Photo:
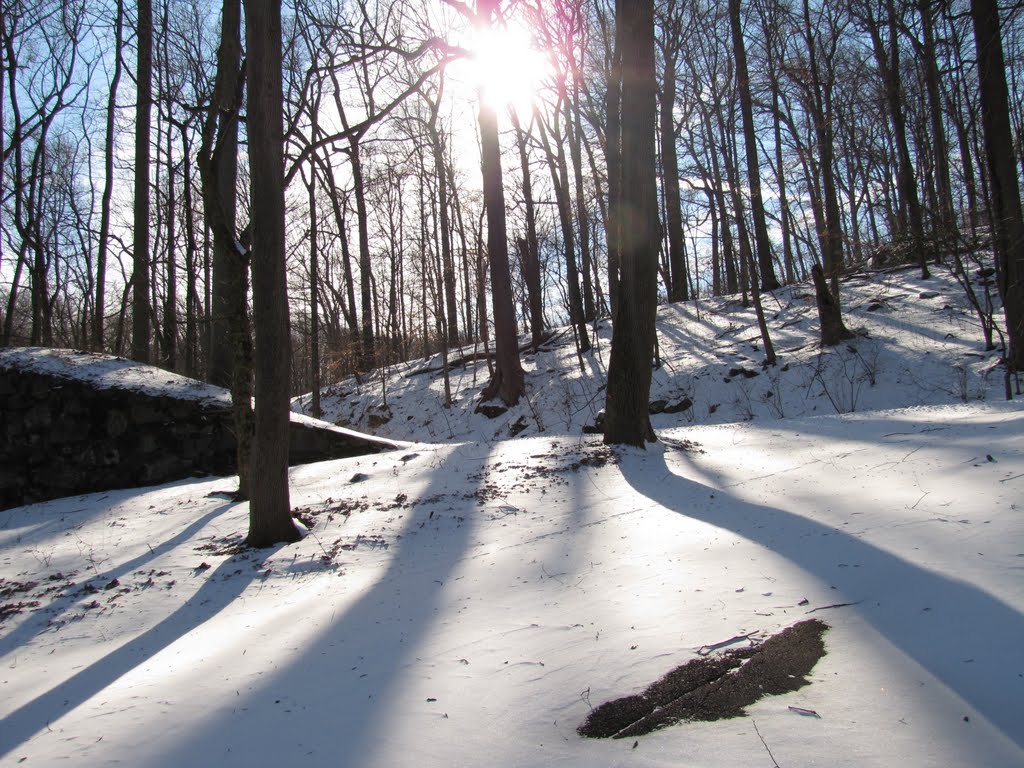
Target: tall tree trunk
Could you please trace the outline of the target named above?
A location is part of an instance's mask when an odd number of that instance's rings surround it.
[[[163,340],[164,366],[173,372],[177,366],[177,292],[176,235],[177,195],[173,159],[173,126],[169,119],[166,128],[167,174],[167,190],[166,212],[167,242],[165,272],[166,287],[164,301]]]
[[[185,329],[184,338],[185,348],[184,371],[185,375],[192,378],[198,378],[199,340],[197,318],[201,305],[197,286],[199,267],[197,262],[198,250],[195,228],[193,191],[193,174],[190,163],[191,149],[188,130],[186,124],[180,124],[179,128],[181,133],[183,166],[183,201],[185,212],[186,251],[185,258],[186,284],[185,317]]]
[[[442,94],[439,92],[436,101],[430,104],[431,116],[427,126],[431,142],[438,193],[438,207],[440,246],[443,272],[443,283],[448,341],[449,345],[459,345],[459,326],[456,276],[452,251],[452,229],[450,221],[450,195],[446,169],[443,137],[437,123]]]
[[[104,347],[104,327],[106,307],[105,297],[107,256],[109,250],[111,209],[114,180],[114,153],[115,123],[118,87],[123,67],[123,45],[124,5],[123,0],[117,0],[114,33],[114,67],[109,90],[106,114],[104,153],[104,186],[101,199],[100,228],[98,233],[94,311],[91,345],[95,351],[102,351]]]
[[[137,0],[137,52],[134,205],[132,329],[132,359],[149,364],[151,355],[150,344],[151,320],[150,284],[149,191],[151,103],[152,99],[152,52],[153,30],[151,0]]]
[[[217,72],[211,109],[204,126],[202,144],[198,156],[206,218],[212,233],[212,261],[209,288],[210,326],[209,349],[209,380],[216,385],[229,388],[231,393],[239,475],[238,498],[249,498],[251,471],[250,457],[254,420],[252,406],[253,384],[252,338],[248,313],[249,254],[241,249],[237,228],[238,120],[241,96],[241,0],[223,0]]]
[[[664,53],[664,64],[661,93],[660,125],[661,155],[666,213],[665,220],[668,239],[668,258],[670,275],[668,297],[670,302],[688,301],[686,265],[682,220],[680,181],[676,143],[675,123],[676,85],[676,57],[667,47]]]
[[[570,154],[574,169],[574,177],[576,200],[576,220],[580,257],[580,275],[582,279],[583,299],[583,316],[585,321],[592,322],[596,319],[596,307],[592,277],[592,258],[589,227],[590,217],[587,207],[583,171],[582,148],[583,139],[579,100],[579,83],[574,79],[572,105],[567,98],[565,104],[566,126],[570,147]]]
[[[375,359],[374,318],[372,301],[371,268],[372,270],[369,243],[368,214],[366,202],[362,162],[360,152],[359,137],[353,136],[347,150],[352,168],[357,223],[359,258],[361,319],[360,370],[367,371],[373,367]]]
[[[204,205],[213,236],[210,295],[211,306],[208,378],[216,386],[231,387],[236,361],[250,367],[238,354],[241,334],[249,334],[246,287],[248,283],[246,260],[233,245],[237,238],[238,112],[241,95],[241,0],[223,0],[222,6],[220,46],[218,50],[217,71],[210,114],[205,128],[199,163],[204,191]]]
[[[249,76],[247,120],[250,150],[252,233],[253,313],[255,337],[255,427],[252,458],[252,480],[248,544],[259,548],[300,538],[291,516],[288,479],[289,423],[290,343],[285,252],[285,227],[281,11],[280,0],[245,0]]]
[[[994,212],[994,249],[996,254],[998,282],[1003,301],[1009,345],[1007,367],[1016,373],[1024,369],[1024,222],[1010,120],[1009,102],[998,5],[996,0],[972,0],[971,9],[977,53],[982,111],[981,116]]]
[[[923,217],[908,142],[905,113],[907,108],[902,95],[902,82],[900,73],[899,32],[899,21],[894,0],[885,0],[888,16],[888,50],[881,36],[881,24],[873,19],[869,13],[868,23],[874,46],[876,58],[883,80],[897,157],[897,184],[903,208],[907,215],[911,244],[918,259],[922,280],[930,277],[924,246]]]
[[[311,380],[311,415],[319,419],[322,415],[320,391],[321,385],[319,335],[320,331],[319,308],[319,275],[318,226],[316,196],[316,169],[311,166],[308,187],[310,232],[309,237],[310,311],[310,358]]]
[[[834,165],[834,140],[833,111],[831,105],[831,82],[835,74],[830,70],[828,83],[823,82],[814,30],[811,23],[809,0],[803,0],[804,32],[808,50],[808,67],[810,71],[812,118],[819,151],[820,198],[823,214],[818,225],[818,235],[821,246],[824,274],[829,279],[835,307],[839,309],[839,276],[843,267],[842,230],[841,212],[838,201]]]
[[[745,44],[741,25],[740,0],[729,0],[729,9],[736,66],[736,76],[742,118],[748,180],[750,188],[752,214],[757,265],[760,271],[760,288],[770,291],[780,287],[774,270],[762,194],[756,132],[754,122]]]
[[[659,230],[655,164],[656,100],[656,82],[654,66],[654,0],[620,0],[616,22],[622,43],[621,161],[622,202],[635,213],[634,225],[622,233],[620,293],[613,319],[613,333],[608,373],[604,442],[611,444],[626,444],[643,447],[645,443],[656,439],[649,419],[649,397],[655,338]]]
[[[579,271],[575,256],[575,239],[572,210],[564,152],[561,142],[556,142],[557,152],[553,149],[543,122],[538,116],[536,123],[548,165],[556,200],[565,253],[567,293],[570,321],[577,335],[578,352],[587,353],[591,348],[579,278]]]
[[[917,0],[917,7],[922,26],[922,55],[924,65],[929,117],[935,156],[935,168],[934,177],[938,207],[935,217],[935,228],[940,240],[948,238],[948,243],[956,240],[956,217],[952,196],[948,154],[949,150],[942,108],[943,103],[939,67],[937,57],[932,0]]]
[[[605,147],[605,158],[608,177],[608,198],[606,228],[609,303],[614,317],[619,293],[619,274],[621,259],[622,212],[621,204],[621,107],[622,91],[621,30],[616,22],[605,101],[606,134]],[[622,0],[615,0],[616,18],[621,15]]]
[[[782,242],[786,283],[792,283],[796,281],[796,270],[793,252],[786,183],[786,175],[783,152],[781,129],[781,121],[778,114],[780,108],[778,90],[778,84],[773,77],[773,126],[776,154],[776,178],[779,203],[779,214]]]
[[[516,405],[525,388],[524,375],[518,354],[517,332],[514,301],[510,276],[506,227],[506,218],[497,117],[493,108],[481,97],[479,110],[482,156],[483,195],[488,227],[487,243],[492,285],[492,299],[495,333],[495,369],[491,380],[482,393],[482,400],[498,397],[508,406]],[[498,10],[499,0],[477,0],[478,22],[489,26],[494,12]]]
[[[535,353],[540,345],[544,330],[543,301],[539,260],[539,247],[536,226],[535,206],[532,189],[532,177],[527,150],[527,136],[520,124],[517,116],[512,109],[512,118],[516,134],[523,179],[523,192],[525,200],[526,237],[518,241],[524,279],[527,288],[532,346]]]

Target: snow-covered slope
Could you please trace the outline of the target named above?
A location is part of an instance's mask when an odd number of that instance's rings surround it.
[[[972,327],[948,284],[896,275],[850,288],[848,323],[871,331],[845,359],[836,350],[815,374],[814,311],[797,290],[780,294],[778,379],[727,374],[731,366],[760,371],[750,314],[732,306],[723,317],[689,306],[662,309],[660,396],[691,396],[694,426],[685,412],[655,417],[664,441],[648,451],[610,449],[578,430],[600,402],[599,376],[560,375],[571,349],[541,353],[532,363],[531,403],[547,419],[516,440],[493,440],[508,427],[480,416],[421,405],[429,377],[395,378],[388,435],[420,441],[402,451],[295,468],[291,473],[292,502],[311,534],[295,545],[257,552],[240,550],[249,508],[230,500],[231,477],[73,498],[0,512],[0,764],[107,766],[589,766],[1024,766],[1024,656],[1024,526],[1019,502],[1024,475],[1024,408],[997,399],[1002,386]],[[743,647],[810,616],[827,622],[826,653],[800,691],[761,699],[741,718],[679,724],[636,739],[584,740],[575,730],[602,701],[641,691],[666,672],[711,650]],[[875,360],[874,382],[844,373],[844,360]],[[856,395],[856,413],[835,415],[829,391]],[[782,419],[757,398],[770,384],[782,403]],[[752,422],[706,423],[746,414],[747,401],[758,407]],[[372,405],[373,392],[337,401]],[[430,442],[451,432],[471,440]],[[471,400],[471,370],[459,397]]]
[[[658,309],[658,339],[662,365],[653,372],[651,399],[670,406],[692,405],[675,413],[656,414],[651,420],[656,428],[863,411],[883,408],[1002,399],[1003,383],[998,351],[986,353],[979,322],[957,280],[944,271],[923,282],[914,269],[859,274],[843,282],[843,305],[847,327],[864,335],[850,343],[823,350],[818,342],[818,319],[812,290],[806,285],[786,287],[764,297],[764,306],[779,365],[766,369],[753,306],[744,308],[738,297],[665,305]],[[451,368],[452,408],[444,409],[440,356],[394,367],[383,377],[352,379],[325,387],[322,394],[323,419],[400,440],[503,439],[513,435],[564,434],[579,435],[604,406],[604,390],[611,331],[608,321],[598,322],[594,353],[578,358],[571,332],[563,328],[536,354],[522,355],[528,391],[523,402],[494,419],[476,411],[479,395],[489,378],[485,360]],[[482,349],[451,350],[450,359],[471,357]],[[310,397],[297,398],[293,408],[308,413]]]

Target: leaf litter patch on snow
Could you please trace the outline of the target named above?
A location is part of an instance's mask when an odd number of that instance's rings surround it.
[[[644,735],[682,721],[709,721],[744,716],[746,708],[764,696],[789,693],[809,684],[807,676],[826,652],[822,637],[828,626],[818,619],[808,619],[791,626],[761,642],[754,642],[748,647],[726,651],[718,655],[701,656],[675,668],[641,693],[609,701],[593,710],[578,730],[579,735],[596,738],[624,738]]]

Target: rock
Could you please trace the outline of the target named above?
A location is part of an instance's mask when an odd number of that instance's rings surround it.
[[[528,423],[525,416],[520,416],[516,421],[509,425],[509,431],[512,437],[516,436],[524,431],[528,428]]]
[[[476,407],[475,412],[483,415],[489,419],[493,419],[505,414],[508,410],[507,406],[485,403],[481,403]]]
[[[226,475],[236,472],[236,452],[233,418],[227,393],[161,370],[106,356],[64,350],[0,349],[0,392],[6,392],[0,417],[0,509],[76,494],[162,483],[203,474]],[[342,429],[292,413],[290,432],[290,462],[296,464],[352,456],[398,448],[400,444]],[[158,383],[142,387],[110,383],[111,372],[131,367],[136,378]],[[197,398],[188,396],[198,388],[206,393]],[[106,376],[109,380],[102,387],[92,383]],[[165,388],[167,380],[173,377],[173,387]]]
[[[729,373],[729,377],[734,378],[738,376],[742,376],[749,379],[760,375],[760,371],[754,371],[740,367],[735,367],[730,369]]]
[[[683,412],[692,408],[693,402],[690,398],[685,397],[675,403],[669,403],[664,409],[664,413],[669,414],[673,414]]]

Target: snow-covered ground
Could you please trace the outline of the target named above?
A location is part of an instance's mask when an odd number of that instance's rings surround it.
[[[0,512],[0,656],[0,764],[299,766],[1024,766],[1024,528],[1019,500],[1024,482],[1024,408],[1000,400],[1003,382],[952,284],[897,273],[847,286],[848,325],[865,326],[871,336],[824,355],[811,343],[817,319],[800,289],[781,291],[773,325],[782,371],[761,371],[749,312],[735,306],[674,306],[661,310],[661,356],[654,398],[693,400],[690,410],[654,417],[663,442],[648,451],[610,449],[578,430],[600,406],[599,375],[578,376],[572,351],[561,346],[530,361],[530,402],[496,419],[440,406],[435,376],[393,374],[386,435],[416,443],[398,452],[293,468],[292,500],[311,533],[298,544],[266,551],[236,551],[246,529],[247,505],[230,501],[231,477],[66,499]],[[635,692],[713,646],[737,648],[810,616],[827,622],[826,650],[805,688],[756,702],[742,718],[679,724],[636,739],[586,740],[575,732],[593,706]],[[380,393],[345,383],[330,415],[372,407]],[[464,407],[487,377],[482,367],[458,370],[455,397]],[[529,425],[517,439],[497,441],[521,415]]]
[[[915,269],[857,275],[842,284],[845,325],[864,334],[853,342],[823,351],[818,344],[819,324],[811,286],[790,286],[764,296],[764,306],[779,364],[763,370],[764,354],[753,307],[743,307],[738,297],[665,305],[658,311],[658,340],[662,365],[653,372],[651,399],[673,406],[689,400],[693,405],[678,412],[653,416],[655,429],[692,425],[795,417],[1003,398],[1003,369],[998,366],[999,351],[984,351],[980,324],[961,287],[947,272],[922,282]],[[454,406],[445,410],[441,356],[390,368],[386,375],[351,379],[325,388],[321,396],[324,419],[394,439],[435,441],[504,439],[511,435],[578,434],[602,410],[611,333],[610,322],[598,322],[593,354],[577,356],[571,329],[563,329],[537,353],[522,354],[528,395],[515,407],[495,419],[475,411],[480,392],[490,377],[485,361],[451,367],[450,376]],[[482,346],[450,351],[450,360],[465,359],[483,351]],[[296,399],[294,409],[309,413],[310,396]]]

